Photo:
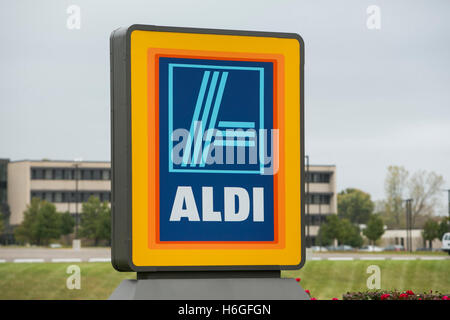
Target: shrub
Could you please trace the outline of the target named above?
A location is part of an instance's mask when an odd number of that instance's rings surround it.
[[[431,291],[427,293],[414,293],[412,290],[402,291],[395,290],[391,291],[383,291],[379,290],[377,291],[353,292],[348,292],[343,295],[343,300],[450,300],[449,295]]]

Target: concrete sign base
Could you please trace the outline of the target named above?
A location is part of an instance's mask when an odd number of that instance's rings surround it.
[[[310,300],[309,296],[299,284],[294,279],[280,278],[243,278],[237,279],[155,279],[123,280],[109,298],[109,300]]]

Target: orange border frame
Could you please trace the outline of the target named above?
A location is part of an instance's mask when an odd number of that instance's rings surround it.
[[[284,94],[278,94],[284,92],[284,56],[277,54],[264,54],[229,52],[223,52],[192,50],[184,50],[153,48],[148,48],[148,128],[148,159],[154,159],[154,162],[148,160],[148,218],[148,248],[153,249],[273,249],[280,249],[285,247],[285,217],[284,184],[285,174],[284,166],[279,166],[279,162],[284,163],[284,105]],[[279,147],[278,151],[279,157],[274,158],[278,171],[274,176],[274,241],[159,241],[159,86],[159,64],[157,60],[161,57],[166,57],[219,60],[254,61],[272,62],[274,67],[273,110],[273,129],[279,129]],[[154,229],[154,234],[150,231]]]

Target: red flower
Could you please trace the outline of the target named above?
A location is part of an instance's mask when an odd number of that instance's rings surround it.
[[[310,299],[312,300],[318,300],[314,297],[312,298]]]
[[[390,297],[390,294],[382,294],[380,297],[381,300],[384,300]]]
[[[407,289],[406,294],[411,295],[415,295],[413,291],[412,290],[408,290]]]
[[[443,295],[442,300],[450,300],[450,298],[448,296],[444,296]]]
[[[408,298],[408,294],[404,293],[403,293],[398,296],[401,298]]]
[[[338,300],[338,298],[332,298],[332,300]]]
[[[418,300],[422,300],[422,298],[418,298]]]
[[[309,295],[310,295],[310,291],[307,289],[304,291]]]
[[[298,282],[302,281],[301,280],[301,278],[296,278],[295,280]]]

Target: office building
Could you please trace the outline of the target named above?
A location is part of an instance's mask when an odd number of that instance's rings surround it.
[[[317,237],[321,224],[326,221],[327,216],[334,214],[337,214],[337,202],[336,179],[336,166],[332,165],[310,165],[304,169],[306,174],[305,189],[306,198],[305,205],[305,216],[306,220],[305,229],[306,242],[308,246],[320,245],[320,241]]]
[[[23,214],[27,206],[34,197],[40,198],[55,204],[57,211],[62,212],[69,212],[74,215],[81,212],[81,204],[86,201],[91,196],[96,196],[102,201],[110,202],[111,177],[110,162],[80,161],[36,161],[25,160],[9,162],[7,168],[7,202],[9,206],[9,224],[14,226],[20,224],[23,220]]]

